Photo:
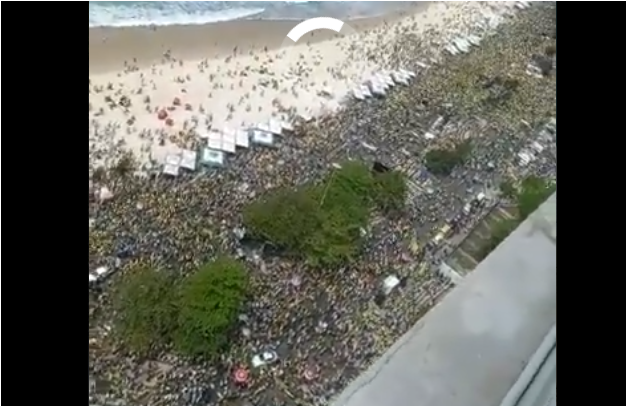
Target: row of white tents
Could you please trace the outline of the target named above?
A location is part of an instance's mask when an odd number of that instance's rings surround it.
[[[355,87],[352,91],[352,95],[355,99],[362,100],[373,97],[373,96],[384,97],[390,89],[398,85],[409,86],[410,81],[416,77],[416,73],[408,70],[401,69],[394,71],[383,71],[375,74],[364,83]]]
[[[171,176],[178,176],[182,170],[187,171],[196,171],[199,165],[206,167],[223,167],[229,154],[235,154],[238,149],[247,149],[254,145],[268,147],[274,147],[277,140],[284,132],[292,129],[291,123],[270,119],[269,121],[260,123],[252,127],[235,129],[225,126],[220,129],[212,129],[199,137],[203,140],[203,147],[196,151],[182,148],[178,153],[166,155],[162,173]]]
[[[221,128],[214,128],[199,137],[203,140],[203,147],[197,151],[184,149],[174,154],[170,154],[166,156],[163,164],[162,173],[166,175],[176,177],[183,171],[196,171],[199,166],[206,167],[223,167],[228,156],[236,153],[238,149],[247,149],[253,146],[274,147],[278,139],[284,132],[293,130],[293,124],[275,119],[271,119],[248,128],[240,128],[236,129],[225,126]],[[413,72],[401,69],[394,71],[385,71],[375,74],[364,84],[353,90],[353,97],[362,100],[375,96],[385,96],[389,89],[397,85],[409,85],[410,81],[417,75]],[[312,118],[303,117],[307,120]]]
[[[291,124],[270,118],[267,122],[259,123],[253,127],[234,129],[227,126],[218,129],[214,129],[201,136],[205,145],[199,151],[183,150],[176,154],[171,154],[166,157],[163,167],[163,173],[172,176],[177,176],[182,170],[195,171],[199,165],[206,167],[223,167],[229,154],[235,154],[238,149],[246,149],[254,145],[268,147],[275,146],[277,139],[286,130],[291,130]],[[363,83],[353,88],[349,95],[358,100],[363,100],[375,97],[385,97],[390,90],[396,86],[408,86],[416,76],[416,72],[402,69],[377,72]],[[445,51],[452,55],[469,52],[473,46],[479,46],[482,39],[481,35],[472,34],[455,38],[445,47]],[[479,30],[486,33],[494,29],[503,21],[503,17],[497,14],[490,14],[485,16],[484,20],[476,25]],[[428,139],[434,138],[438,127],[435,123],[424,135]],[[529,1],[517,1],[514,6],[519,9],[527,9],[530,5]],[[426,64],[418,62],[417,66],[421,68],[429,68]]]
[[[504,15],[488,12],[490,13],[485,14],[483,20],[475,24],[478,33],[483,33],[481,34],[473,34],[455,37],[447,46],[443,47],[448,54],[453,55],[468,53],[473,46],[479,46],[484,36],[494,30],[504,21]],[[515,8],[521,10],[527,9],[532,3],[528,1],[517,1],[513,4]]]

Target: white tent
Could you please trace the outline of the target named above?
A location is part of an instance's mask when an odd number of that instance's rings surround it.
[[[236,133],[229,129],[225,129],[221,135],[221,150],[228,153],[235,153],[236,149]]]
[[[180,167],[176,165],[166,164],[165,164],[163,168],[163,174],[175,177],[179,175],[179,173]]]
[[[387,86],[391,87],[395,86],[396,83],[394,81],[391,77],[389,73],[385,72],[381,72],[376,75],[379,81],[380,82],[387,85]]]
[[[213,131],[208,134],[207,143],[207,147],[214,150],[222,150],[222,137],[220,133],[218,132],[213,132]]]
[[[283,129],[282,125],[280,121],[274,119],[270,119],[268,123],[268,127],[269,127],[271,133],[277,135],[281,135],[283,130]]]
[[[293,125],[290,123],[286,121],[281,121],[281,124],[282,130],[289,131],[293,131],[294,129]]]
[[[359,88],[354,88],[352,92],[354,98],[358,99],[359,100],[363,100],[365,99],[365,95],[362,93],[361,88],[362,87],[357,87]]]
[[[414,72],[403,69],[399,69],[399,72],[410,77],[411,78],[413,78],[417,75]]]
[[[225,155],[223,151],[211,149],[212,148],[204,148],[202,151],[200,161],[204,165],[215,167],[221,167],[224,165]]]
[[[368,98],[373,96],[368,86],[364,85],[363,84],[360,88],[361,92],[364,96],[364,97]]]
[[[274,136],[272,133],[264,131],[256,130],[254,130],[252,135],[251,140],[254,144],[270,147],[274,146]]]
[[[213,150],[223,151],[227,153],[235,153],[236,150],[238,133],[235,131],[226,127],[220,131],[214,131],[210,132],[207,141],[207,147]]]
[[[179,154],[167,154],[164,161],[166,165],[168,165],[179,166],[181,162],[181,155]]]
[[[181,157],[180,164],[181,167],[191,171],[195,171],[196,169],[197,159],[197,155],[196,151],[184,149],[181,153]]]
[[[393,72],[391,76],[392,76],[392,78],[396,83],[401,84],[407,86],[409,85],[409,76],[399,72]]]
[[[235,141],[237,147],[248,148],[250,143],[249,129],[238,129],[236,135]]]

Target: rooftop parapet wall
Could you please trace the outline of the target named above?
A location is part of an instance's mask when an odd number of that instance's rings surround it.
[[[524,222],[457,287],[434,308],[335,400],[334,406],[464,405],[499,405],[556,322],[556,193]]]

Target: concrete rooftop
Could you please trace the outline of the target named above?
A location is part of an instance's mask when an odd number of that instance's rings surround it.
[[[536,405],[555,405],[555,389],[556,259],[556,193],[528,219],[435,307],[336,399],[334,406],[478,406],[507,404]],[[550,349],[538,357],[541,348]],[[550,341],[552,336],[553,348],[545,344]]]

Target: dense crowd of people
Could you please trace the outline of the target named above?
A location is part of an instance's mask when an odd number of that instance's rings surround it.
[[[250,298],[240,316],[240,335],[233,339],[231,350],[212,363],[183,360],[169,353],[144,361],[118,347],[111,333],[108,286],[116,283],[116,274],[99,290],[90,291],[90,402],[95,404],[198,405],[327,405],[335,395],[418,320],[452,284],[447,278],[415,266],[422,259],[436,263],[437,248],[416,254],[408,242],[417,241],[425,248],[437,229],[457,215],[473,195],[496,189],[505,175],[530,173],[556,177],[555,138],[540,139],[544,148],[535,161],[522,165],[517,153],[539,137],[537,129],[555,115],[555,70],[541,79],[526,73],[524,68],[532,57],[555,45],[553,4],[544,4],[525,10],[467,55],[450,56],[426,69],[412,64],[429,45],[417,38],[402,38],[389,49],[401,49],[389,61],[421,73],[410,86],[393,90],[386,98],[351,102],[339,113],[308,122],[281,137],[275,148],[253,148],[229,157],[225,167],[177,177],[113,177],[106,181],[113,197],[105,202],[90,202],[90,270],[103,265],[124,272],[129,264],[146,263],[187,274],[219,253],[237,254],[242,245],[236,229],[242,227],[241,208],[265,191],[280,186],[299,184],[320,177],[348,158],[376,162],[405,172],[409,186],[408,206],[402,217],[373,219],[368,231],[368,243],[358,261],[332,273],[312,272],[305,264],[270,253],[246,258],[251,274]],[[467,161],[447,176],[435,176],[426,169],[422,158],[428,149],[448,147],[465,140],[472,140],[472,151]],[[278,361],[250,371],[245,384],[233,380],[233,371],[249,364],[253,356],[270,348],[278,354]],[[399,287],[386,298],[380,297],[382,280],[391,275],[399,277]]]

